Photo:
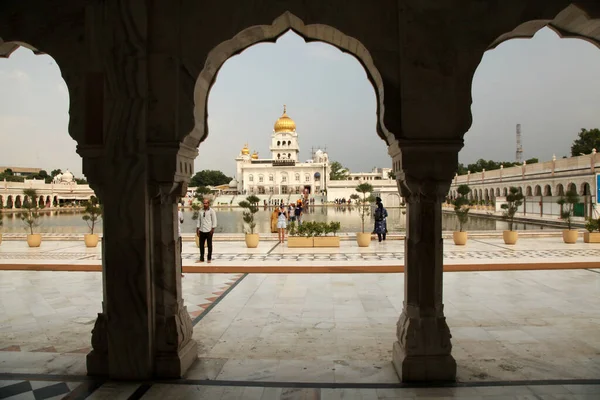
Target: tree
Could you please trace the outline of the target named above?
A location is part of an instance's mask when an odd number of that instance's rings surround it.
[[[529,164],[534,164],[539,162],[538,158],[531,158],[524,161],[526,162],[524,163]]]
[[[256,227],[256,223],[254,220],[254,214],[259,211],[258,204],[260,200],[257,196],[253,195],[249,195],[244,201],[239,202],[239,206],[244,209],[243,214],[243,220],[248,226],[250,234],[254,234],[254,228]]]
[[[51,177],[53,178],[58,175],[63,173],[61,169],[56,169],[51,171]]]
[[[463,227],[468,221],[468,213],[470,209],[468,206],[469,202],[467,195],[471,192],[471,188],[465,184],[461,184],[457,189],[459,196],[453,202],[455,214],[456,214],[459,222],[459,231],[462,232],[463,231]]]
[[[226,176],[223,172],[216,170],[203,170],[198,172],[191,178],[190,185],[191,187],[208,186],[215,186],[225,184],[230,182],[233,178]]]
[[[94,229],[97,222],[102,215],[102,207],[99,203],[97,198],[95,196],[91,196],[90,200],[85,203],[85,209],[84,214],[82,218],[88,225],[90,229],[90,234],[94,234]]]
[[[600,151],[600,129],[597,128],[589,130],[582,128],[578,135],[578,139],[574,140],[571,149],[571,156],[579,156],[583,154],[591,154],[593,149]]]
[[[574,209],[575,205],[579,203],[580,199],[576,191],[571,188],[566,194],[567,195],[561,197],[557,202],[561,207],[560,218],[566,221],[568,226],[568,230],[572,230],[572,218],[574,213]]]
[[[344,180],[348,179],[349,174],[349,170],[347,168],[343,167],[341,163],[336,161],[332,161],[330,165],[330,180]]]
[[[212,193],[211,192],[211,191],[208,187],[204,186],[198,186],[196,189],[196,194],[204,195]]]
[[[507,220],[508,224],[509,231],[513,231],[513,227],[514,217],[518,209],[523,203],[524,196],[518,188],[514,187],[509,187],[509,193],[506,197],[507,203],[501,205],[501,208],[506,211],[503,212],[503,217]]]
[[[3,173],[4,175],[9,176],[13,176],[14,174],[12,170],[13,169],[7,168]]]
[[[396,179],[396,173],[395,175],[394,171],[389,171],[387,175],[388,177],[388,179]]]
[[[362,233],[364,233],[364,227],[366,215],[370,212],[371,207],[370,203],[375,200],[372,194],[373,190],[373,186],[368,183],[361,183],[354,189],[363,195],[359,197],[360,201],[359,206],[359,211],[361,219]],[[354,194],[349,197],[356,199],[356,194]],[[366,194],[369,193],[369,196]]]
[[[40,226],[38,221],[40,216],[39,212],[38,199],[37,193],[35,189],[25,189],[23,192],[25,198],[23,202],[22,207],[25,211],[18,214],[18,216],[29,230],[31,235],[35,234],[34,233],[34,227]]]

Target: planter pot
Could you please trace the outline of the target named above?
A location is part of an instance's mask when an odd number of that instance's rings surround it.
[[[314,247],[340,247],[340,237],[336,236],[322,236],[318,237],[313,237],[314,243]]]
[[[27,242],[30,248],[31,247],[40,247],[41,241],[41,234],[28,234],[27,237]]]
[[[577,243],[576,242],[578,237],[578,233],[580,233],[576,230],[563,230],[562,233],[564,243],[571,244]]]
[[[313,237],[312,237],[290,236],[288,236],[288,248],[301,248],[299,247],[309,248],[314,247],[314,242]]]
[[[368,247],[370,246],[371,238],[371,233],[356,233],[357,242],[359,247]]]
[[[258,247],[259,241],[259,235],[257,234],[245,234],[245,241],[248,248],[254,248]]]
[[[505,230],[504,232],[503,230],[503,237],[505,244],[510,245],[512,245],[516,244],[518,237],[518,232],[514,231]]]
[[[468,233],[467,232],[455,231],[454,233],[453,231],[453,236],[454,244],[457,245],[465,245],[467,241],[468,235]]]
[[[587,243],[600,243],[600,232],[585,232],[584,235],[584,242]]]
[[[92,248],[97,246],[99,239],[98,235],[96,234],[84,234],[84,240],[86,247]]]

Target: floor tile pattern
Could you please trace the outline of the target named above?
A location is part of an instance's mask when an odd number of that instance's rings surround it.
[[[64,382],[50,381],[4,380],[0,382],[0,399],[20,399],[47,400],[62,399],[68,394],[77,389],[81,382]]]
[[[232,253],[220,253],[216,251],[213,255],[213,260],[232,261],[311,261],[315,260],[330,261],[361,261],[384,260],[404,260],[404,252],[387,252],[383,251],[371,253],[322,253],[310,254],[306,253],[294,254],[275,253],[267,254]],[[498,259],[537,259],[546,260],[560,258],[600,257],[600,249],[572,250],[514,250],[509,249],[494,251],[444,251],[444,259],[448,260],[469,259],[487,260]],[[46,252],[35,254],[24,252],[0,253],[0,260],[101,260],[100,254],[78,253],[73,252],[53,253]],[[184,253],[182,258],[186,260],[194,260],[198,259],[198,253]]]
[[[27,399],[37,400],[72,399],[150,400],[157,399],[256,400],[347,400],[440,399],[488,400],[597,400],[600,396],[600,383],[575,384],[541,383],[503,385],[499,384],[474,386],[457,385],[445,387],[412,387],[408,386],[386,387],[362,387],[358,384],[348,388],[340,387],[328,388],[317,385],[295,386],[287,386],[283,383],[269,386],[243,384],[238,385],[230,382],[202,382],[181,380],[172,383],[96,382],[91,381],[77,382],[33,381],[4,380],[0,382],[0,399],[22,400]]]

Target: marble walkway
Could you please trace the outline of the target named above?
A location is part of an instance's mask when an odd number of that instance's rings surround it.
[[[184,297],[194,323],[194,337],[200,344],[200,358],[183,380],[171,382],[137,383],[113,383],[85,378],[85,353],[89,350],[90,332],[101,302],[101,275],[96,272],[0,271],[0,397],[17,399],[62,398],[153,399],[160,398],[253,399],[373,399],[409,398],[517,399],[600,399],[600,269],[596,269],[446,273],[444,277],[445,310],[453,336],[453,354],[458,364],[458,386],[443,388],[417,388],[401,386],[390,362],[396,322],[402,307],[403,274],[187,274],[183,281]]]
[[[183,242],[183,266],[185,272],[265,273],[322,272],[326,273],[341,272],[402,272],[404,261],[404,240],[387,240],[380,243],[374,240],[368,248],[359,248],[354,240],[342,240],[339,248],[290,248],[271,240],[262,240],[257,248],[249,250],[241,240],[215,240],[214,245],[213,263],[209,264],[195,263],[199,256],[199,251],[191,239]],[[600,245],[583,243],[581,239],[577,244],[565,244],[559,236],[542,236],[524,237],[514,246],[505,245],[501,237],[496,236],[490,237],[472,237],[466,246],[455,246],[451,239],[444,239],[444,262],[446,270],[453,271],[570,268],[590,268],[600,264]],[[32,269],[37,270],[76,270],[99,271],[101,264],[101,245],[91,249],[86,248],[81,240],[66,239],[44,241],[40,248],[29,248],[24,240],[16,240],[4,240],[0,246],[0,270]]]

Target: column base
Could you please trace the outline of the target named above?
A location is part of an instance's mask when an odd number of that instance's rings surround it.
[[[161,355],[157,355],[155,363],[155,377],[168,379],[173,378],[181,378],[190,367],[197,359],[198,355],[198,346],[195,340],[191,339],[177,354]]]
[[[86,363],[87,375],[92,376],[108,376],[109,374],[108,358],[107,354],[101,354],[96,351],[92,350],[86,357]]]
[[[392,361],[395,369],[402,382],[452,382],[456,381],[456,377],[457,367],[455,359],[450,354],[446,355],[416,355],[408,356],[399,342],[395,341],[393,347]]]

